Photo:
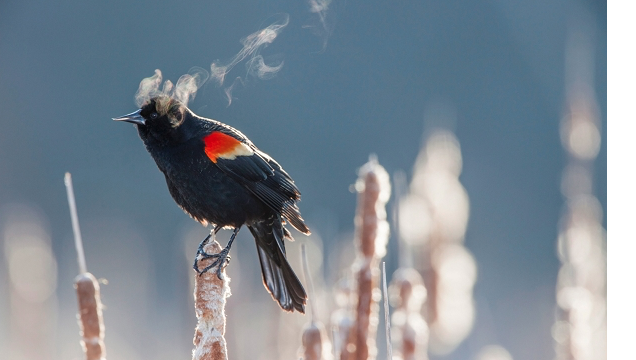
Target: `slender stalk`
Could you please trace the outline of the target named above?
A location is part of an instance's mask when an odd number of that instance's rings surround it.
[[[311,309],[311,319],[312,323],[316,323],[316,311],[315,298],[314,300],[315,294],[315,290],[312,278],[309,269],[308,261],[305,244],[301,244],[301,256],[303,269],[305,280],[308,285],[309,291],[308,297],[309,301],[309,305]]]
[[[308,259],[305,244],[301,244],[301,256],[303,267],[303,271],[306,283],[308,283],[309,287],[308,297],[311,310],[311,322],[305,326],[302,336],[302,360],[324,360],[331,359],[331,355],[330,344],[323,324],[317,320],[317,311],[315,299],[315,291],[311,275],[309,269]]]
[[[85,256],[83,246],[77,213],[76,204],[73,187],[71,174],[68,171],[65,175],[64,180],[67,192],[67,196],[69,205],[72,224],[76,249],[78,257],[79,270],[80,274],[86,273],[87,271]]]
[[[383,292],[383,298],[385,321],[385,325],[387,353],[387,360],[393,360],[392,351],[392,345],[390,327],[389,305],[388,302],[387,279],[385,262],[382,262],[383,286],[382,290]]]

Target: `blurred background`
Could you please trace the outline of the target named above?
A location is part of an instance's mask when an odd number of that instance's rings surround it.
[[[226,64],[242,49],[241,39],[289,15],[289,22],[270,45],[259,49],[266,65],[283,67],[271,77],[257,78],[241,61],[227,74],[225,84],[205,83],[189,106],[195,113],[233,125],[284,166],[302,191],[301,212],[314,233],[309,239],[296,233],[296,242],[287,247],[293,266],[300,274],[299,243],[306,243],[320,301],[319,318],[328,324],[334,303],[332,289],[354,259],[355,172],[374,152],[406,199],[415,190],[418,169],[425,172],[438,144],[450,154],[450,173],[459,198],[449,199],[451,219],[458,213],[455,236],[474,265],[474,287],[468,289],[470,310],[456,343],[429,355],[433,359],[545,359],[566,356],[559,346],[581,319],[578,305],[604,318],[605,285],[606,171],[606,1],[424,1],[403,3],[341,0],[226,2],[217,1],[103,2],[3,0],[0,4],[0,355],[8,359],[81,359],[73,282],[78,271],[63,177],[66,170],[72,173],[89,271],[109,283],[102,285],[107,351],[111,359],[170,359],[190,356],[195,318],[192,306],[191,265],[198,243],[209,231],[189,218],[172,202],[163,179],[132,126],[109,120],[136,110],[134,96],[140,81],[158,69],[173,82],[195,66],[210,70],[211,63]],[[251,234],[244,229],[232,249],[232,262],[228,268],[233,294],[228,303],[228,348],[232,359],[293,359],[300,342],[299,330],[308,317],[282,313],[264,289]],[[395,230],[395,192],[386,208],[392,231],[385,260],[389,273],[403,265],[398,238],[410,228]],[[405,213],[399,219],[414,224],[429,220]],[[378,341],[379,360],[384,358],[384,341]],[[222,231],[217,239],[224,245],[230,233]],[[500,355],[483,355],[496,345]],[[577,248],[575,238],[585,238],[583,249]],[[430,206],[448,201],[428,198]]]

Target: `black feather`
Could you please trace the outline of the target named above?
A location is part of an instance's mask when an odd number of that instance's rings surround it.
[[[247,226],[255,238],[262,272],[263,282],[266,287],[272,296],[284,310],[289,311],[297,310],[302,313],[305,313],[306,293],[301,283],[291,268],[286,258],[283,239],[287,237],[291,239],[291,235],[284,228],[278,215],[267,220],[256,222]]]

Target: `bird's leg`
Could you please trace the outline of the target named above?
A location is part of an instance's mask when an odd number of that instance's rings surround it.
[[[203,240],[199,247],[195,261],[193,266],[195,270],[200,275],[206,272],[212,268],[218,265],[217,272],[217,276],[219,279],[223,279],[222,270],[227,263],[229,263],[230,259],[229,253],[232,244],[234,240],[240,229],[240,227],[235,227],[233,233],[229,240],[227,245],[220,253],[216,254],[209,254],[204,252],[203,248],[207,243],[212,234],[211,234]],[[216,258],[213,263],[206,267],[202,270],[199,270],[198,265],[199,255],[201,255],[201,259]],[[217,231],[215,227],[215,234]]]

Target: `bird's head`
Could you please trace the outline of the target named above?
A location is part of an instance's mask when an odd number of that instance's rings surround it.
[[[130,114],[115,118],[112,120],[129,122],[136,125],[143,141],[157,141],[161,143],[182,140],[185,135],[183,125],[190,112],[190,110],[178,100],[167,96],[158,96],[150,99],[138,110]]]

